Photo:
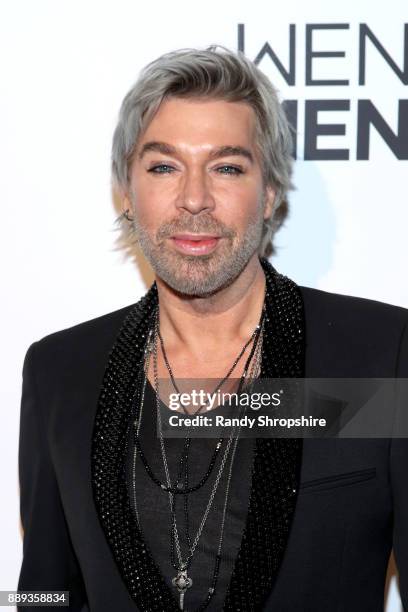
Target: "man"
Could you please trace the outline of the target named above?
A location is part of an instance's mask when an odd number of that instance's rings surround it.
[[[156,416],[161,414],[159,381],[201,378],[227,381],[255,377],[408,377],[408,312],[401,308],[305,288],[278,274],[264,257],[272,252],[272,237],[285,217],[291,172],[291,135],[273,86],[243,55],[212,47],[204,51],[185,50],[165,55],[148,66],[123,102],[113,142],[113,178],[122,202],[122,244],[131,251],[137,241],[156,274],[156,282],[138,303],[46,337],[29,347],[24,366],[20,450],[21,513],[24,530],[24,555],[19,584],[20,590],[70,590],[70,610],[106,611],[239,610],[374,612],[383,608],[385,576],[391,548],[396,552],[403,603],[408,607],[408,490],[406,478],[408,447],[404,439],[272,439],[171,440],[156,436]]]

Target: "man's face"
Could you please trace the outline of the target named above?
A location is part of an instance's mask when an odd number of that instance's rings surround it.
[[[138,142],[131,166],[129,193],[124,199],[124,208],[131,208],[136,232],[141,248],[158,276],[176,291],[186,295],[207,296],[230,284],[243,270],[252,257],[256,257],[262,234],[263,219],[271,216],[274,197],[274,191],[263,186],[262,173],[255,142],[255,113],[246,103],[206,99],[191,99],[171,98],[163,103]]]

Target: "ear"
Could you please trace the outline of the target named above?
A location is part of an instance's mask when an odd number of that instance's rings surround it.
[[[276,195],[276,191],[273,186],[267,186],[265,192],[264,218],[265,220],[270,218],[272,216],[275,199]]]
[[[131,213],[132,211],[132,203],[128,192],[127,190],[125,191],[121,191],[120,196],[121,205],[122,213],[126,212],[128,209]]]

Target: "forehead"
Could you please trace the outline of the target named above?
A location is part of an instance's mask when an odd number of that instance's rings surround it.
[[[176,146],[186,144],[193,146],[197,145],[222,146],[227,145],[255,147],[255,133],[256,121],[255,114],[251,106],[244,102],[231,102],[223,100],[196,98],[171,98],[164,101],[144,132],[139,142],[139,146],[148,141],[154,140],[165,141]]]

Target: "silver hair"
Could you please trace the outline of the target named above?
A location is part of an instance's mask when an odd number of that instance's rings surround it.
[[[148,64],[142,71],[137,81],[124,98],[113,138],[112,153],[112,178],[113,188],[125,193],[129,186],[129,171],[135,149],[140,137],[149,124],[162,102],[170,97],[204,97],[235,102],[246,102],[253,108],[256,118],[256,139],[262,165],[264,185],[273,187],[276,192],[273,214],[264,224],[258,255],[267,257],[275,251],[271,240],[288,215],[288,191],[293,187],[291,182],[292,168],[292,132],[276,90],[268,78],[241,52],[233,52],[219,45],[213,45],[203,50],[195,49],[182,49],[165,54]],[[131,253],[135,246],[135,233],[133,224],[122,215],[118,218],[120,233],[117,246]]]

